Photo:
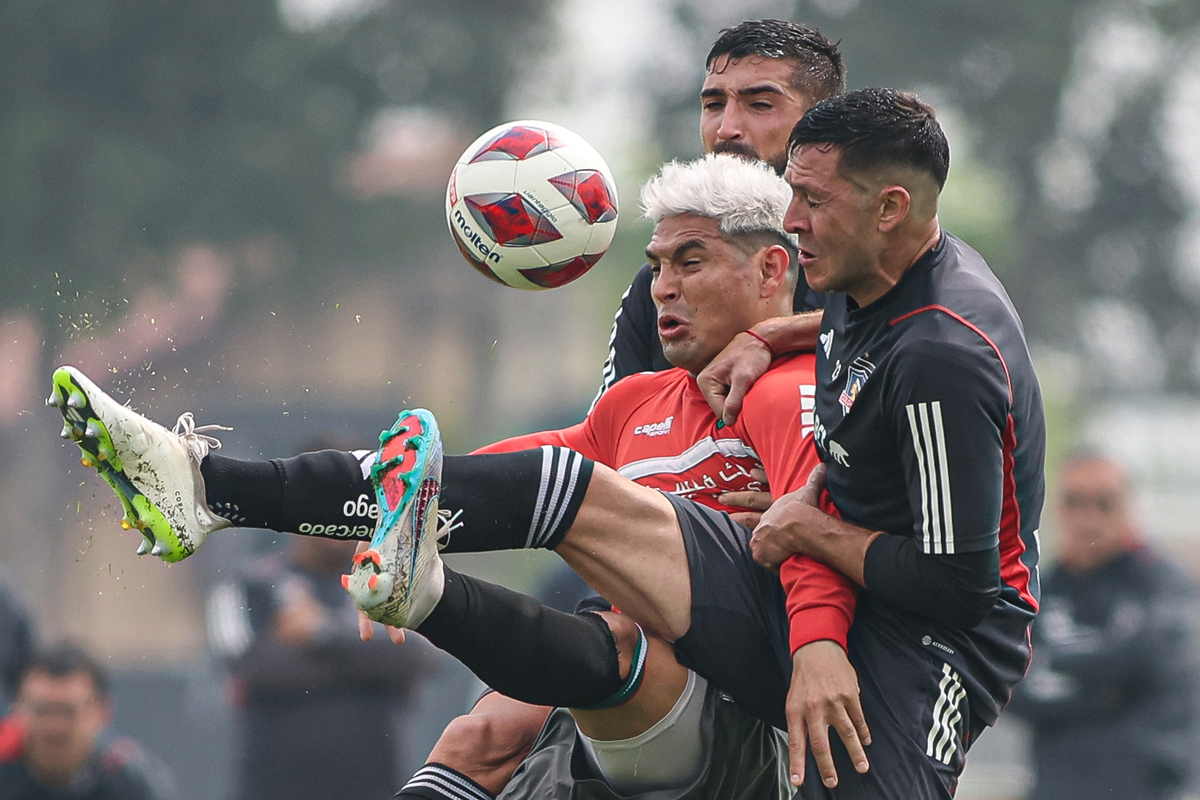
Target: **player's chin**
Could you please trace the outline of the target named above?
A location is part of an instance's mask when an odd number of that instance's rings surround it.
[[[699,373],[708,362],[698,353],[699,349],[693,341],[685,339],[680,340],[661,340],[663,347],[663,353],[667,360],[672,366],[684,369],[693,374]]]

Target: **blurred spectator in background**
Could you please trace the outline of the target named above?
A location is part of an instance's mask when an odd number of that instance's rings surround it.
[[[399,648],[383,635],[368,643],[359,639],[356,607],[340,582],[354,555],[355,541],[290,536],[286,553],[263,556],[251,563],[239,580],[217,586],[210,597],[208,625],[211,647],[228,662],[240,731],[234,800],[354,798],[358,800],[388,800],[402,782],[398,762],[401,746],[400,703],[421,676],[428,651],[416,636]]]
[[[25,603],[19,598],[9,571],[0,563],[0,715],[7,713],[16,691],[18,681],[31,654],[34,640],[34,629]]]
[[[0,800],[166,800],[177,797],[173,778],[162,763],[146,754],[134,741],[126,738],[110,738],[104,735],[112,714],[108,677],[95,660],[74,644],[61,644],[31,656],[20,679],[12,713],[0,723]]]
[[[1131,492],[1126,474],[1118,464],[1098,453],[1077,452],[1066,459],[1059,479],[1060,561],[1044,578],[1041,611],[1033,626],[1034,656],[1031,671],[1017,689],[1011,709],[1030,723],[1033,733],[1034,786],[1031,800],[1092,800],[1109,797],[1131,800],[1180,797],[1190,786],[1200,753],[1197,731],[1195,637],[1197,589],[1190,579],[1141,538],[1131,510]]]

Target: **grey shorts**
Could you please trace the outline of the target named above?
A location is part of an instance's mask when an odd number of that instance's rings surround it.
[[[789,800],[795,794],[788,780],[788,755],[786,737],[771,726],[748,714],[710,683],[706,693],[701,721],[701,732],[704,749],[704,764],[700,774],[690,786],[676,789],[663,789],[632,795],[619,795],[593,772],[573,720],[565,709],[557,709],[551,714],[530,754],[520,766],[498,800],[723,800]]]

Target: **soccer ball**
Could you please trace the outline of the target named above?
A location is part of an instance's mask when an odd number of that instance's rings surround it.
[[[526,120],[503,124],[483,134],[464,151],[450,175],[446,198],[447,222],[456,243],[466,260],[485,276],[510,287],[533,290],[555,288],[579,278],[597,262],[609,246],[616,230],[618,207],[615,183],[604,159],[581,137],[553,123]]]

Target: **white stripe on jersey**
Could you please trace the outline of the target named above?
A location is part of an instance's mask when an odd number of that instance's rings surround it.
[[[806,437],[813,435],[815,423],[815,405],[816,385],[799,385],[802,431],[801,429],[801,436]]]
[[[715,439],[707,436],[677,456],[667,456],[644,459],[627,464],[618,470],[619,474],[630,480],[636,481],[641,478],[661,474],[681,474],[702,463],[711,456],[720,455],[727,458],[740,457],[750,457],[758,459],[757,454],[740,439]]]
[[[943,677],[939,684],[939,696],[934,708],[932,725],[927,738],[927,756],[935,758],[945,764],[949,763],[958,746],[958,736],[956,730],[962,719],[961,704],[966,695],[958,675],[947,662],[943,664]]]
[[[922,512],[923,552],[930,554],[951,554],[955,552],[950,482],[940,401],[906,405],[917,462],[922,494]]]
[[[608,342],[608,354],[602,369],[602,381],[598,391],[589,408],[588,415],[593,411],[600,398],[615,383],[615,360],[616,356],[615,345],[618,329],[618,322],[623,314],[624,303],[633,287],[632,283],[624,292],[615,314],[613,323]]]

